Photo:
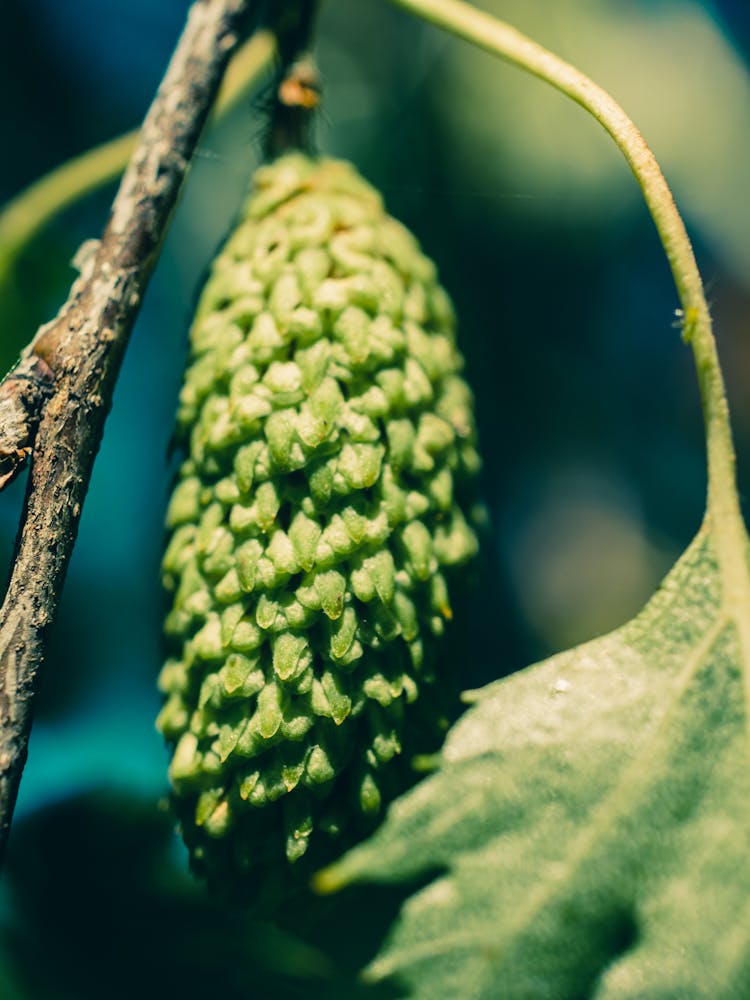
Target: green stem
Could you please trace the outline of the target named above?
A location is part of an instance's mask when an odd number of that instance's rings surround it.
[[[138,131],[134,130],[97,146],[57,167],[26,188],[5,206],[0,217],[0,273],[10,266],[17,253],[26,245],[57,215],[81,198],[117,177],[122,171],[134,149]]]
[[[621,150],[641,188],[669,262],[682,308],[684,339],[692,345],[700,389],[706,434],[708,466],[708,512],[716,521],[742,526],[735,483],[735,459],[725,390],[703,286],[686,229],[658,163],[635,125],[609,94],[577,69],[505,23],[458,0],[390,0],[395,4],[517,66],[551,85],[576,102],[597,119]]]
[[[139,131],[133,130],[70,160],[33,183],[7,204],[0,214],[0,284],[11,267],[16,256],[55,217],[82,198],[118,177],[124,170],[135,147]],[[275,51],[275,39],[269,31],[261,31],[254,34],[236,54],[227,70],[215,107],[218,114],[227,112],[247,90],[255,84],[269,66]]]

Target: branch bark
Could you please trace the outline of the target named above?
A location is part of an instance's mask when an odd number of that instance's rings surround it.
[[[19,784],[25,762],[35,691],[48,633],[55,617],[83,503],[123,354],[193,151],[217,91],[227,61],[246,25],[255,0],[194,0],[187,23],[142,128],[138,144],[124,176],[101,240],[92,242],[79,262],[80,274],[58,316],[39,331],[0,390],[0,476],[9,476],[34,444],[23,519],[7,592],[0,613],[0,865],[3,859]]]

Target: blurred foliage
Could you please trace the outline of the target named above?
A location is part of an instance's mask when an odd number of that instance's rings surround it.
[[[366,946],[384,932],[394,915],[397,894],[385,892],[367,898],[367,937],[361,935],[361,895],[355,892],[324,902],[303,888],[282,900],[266,899],[247,912],[218,905],[175,863],[170,820],[154,801],[102,794],[70,798],[58,805],[46,807],[18,825],[9,890],[14,913],[5,930],[0,955],[0,986],[5,978],[12,991],[2,998],[54,998],[58,1000],[99,1000],[104,995],[117,1000],[141,996],[209,996],[219,992],[227,1000],[290,1000],[310,998],[387,1000],[392,991],[360,987],[354,977],[370,956]]]
[[[383,193],[389,210],[418,234],[456,302],[469,381],[474,385],[485,462],[484,491],[493,519],[479,586],[444,654],[458,659],[470,688],[623,621],[639,608],[701,520],[705,485],[699,402],[690,358],[674,327],[676,293],[637,188],[603,134],[556,93],[391,8],[384,0],[327,0],[317,34],[327,97],[317,135],[322,151],[350,158]],[[137,325],[97,462],[48,662],[8,862],[8,885],[0,914],[5,965],[0,971],[0,996],[36,1000],[111,995],[172,993],[190,998],[221,987],[225,996],[315,996],[311,978],[279,975],[257,917],[224,915],[190,884],[169,843],[169,824],[153,805],[165,786],[166,755],[153,729],[163,601],[158,582],[163,513],[172,470],[168,448],[190,317],[201,276],[230,223],[261,150],[263,95],[247,102],[205,136]],[[750,20],[746,0],[568,0],[483,0],[481,5],[518,24],[598,78],[640,123],[674,184],[709,285],[734,416],[742,490],[750,486],[750,263],[747,182],[750,166]],[[11,151],[0,161],[0,196],[3,200],[64,159],[133,126],[143,115],[184,18],[188,1],[5,0],[6,21],[16,28],[0,33],[0,116]],[[80,242],[102,230],[111,190],[69,211],[23,255],[1,301],[0,361],[7,367],[37,326],[57,309],[73,276],[68,264]],[[303,968],[330,928],[350,928],[333,960],[350,971],[377,949],[378,923],[352,904],[335,918],[320,908],[292,928]],[[7,566],[22,504],[22,482],[0,497],[0,550]],[[98,788],[116,789],[126,797],[94,798]]]

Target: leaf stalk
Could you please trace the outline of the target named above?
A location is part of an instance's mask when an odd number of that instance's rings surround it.
[[[667,257],[680,301],[683,337],[692,347],[702,402],[708,459],[708,514],[720,522],[730,522],[744,531],[735,484],[735,456],[723,377],[719,363],[708,304],[689,237],[668,185],[656,159],[638,129],[618,103],[601,87],[575,67],[504,22],[459,0],[390,0],[397,6],[499,57],[544,81],[580,105],[600,123],[622,152],[640,187]]]
[[[18,254],[58,215],[84,197],[118,178],[124,170],[136,146],[139,130],[138,128],[96,146],[58,166],[28,186],[4,206],[0,212],[0,284],[6,278]],[[276,46],[274,35],[268,30],[254,33],[236,54],[229,66],[214,107],[214,115],[223,115],[235,106],[240,97],[256,84],[271,64]]]

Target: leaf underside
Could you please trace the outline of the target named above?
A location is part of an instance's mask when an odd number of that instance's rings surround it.
[[[750,997],[750,784],[747,687],[750,663],[744,662],[735,620],[727,610],[721,571],[711,530],[705,526],[640,616],[614,633],[554,657],[472,694],[473,706],[448,735],[438,771],[395,804],[379,833],[318,877],[322,890],[365,880],[399,882],[432,876],[426,887],[411,896],[368,975],[376,979],[394,976],[411,997],[447,1000],[656,1000],[719,1000]]]

